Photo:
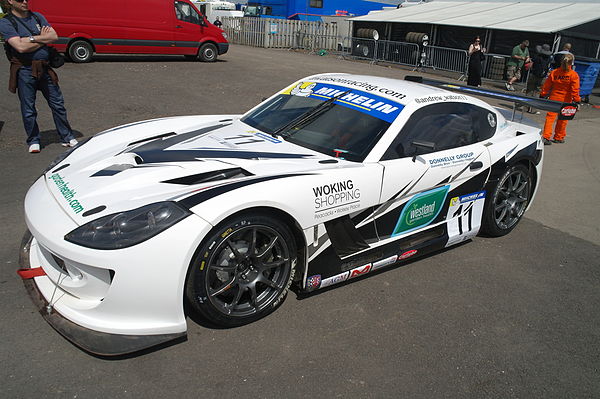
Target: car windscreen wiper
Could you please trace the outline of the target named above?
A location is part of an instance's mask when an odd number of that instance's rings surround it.
[[[295,118],[287,124],[273,131],[272,135],[275,136],[279,135],[283,136],[283,133],[297,126],[299,126],[307,122],[320,115],[324,112],[331,108],[336,100],[349,93],[353,90],[351,89],[344,92],[325,101],[318,105]]]

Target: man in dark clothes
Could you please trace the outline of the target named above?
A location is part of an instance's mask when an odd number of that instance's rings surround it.
[[[0,20],[0,34],[9,45],[11,66],[10,71],[9,90],[14,93],[18,92],[21,108],[21,112],[30,153],[40,153],[40,131],[36,120],[37,112],[35,104],[37,90],[41,91],[51,109],[54,121],[63,146],[70,147],[77,145],[77,141],[74,136],[67,118],[67,114],[64,104],[64,99],[58,84],[58,77],[52,68],[48,66],[49,51],[46,45],[54,42],[59,38],[42,14],[29,12],[28,0],[6,0],[9,8],[7,15]]]
[[[525,94],[529,96],[537,97],[540,91],[544,79],[547,75],[552,53],[550,46],[547,44],[543,44],[542,46],[538,45],[536,47],[532,59],[533,64],[530,70],[527,82],[526,92]],[[528,111],[526,112],[539,114],[539,111],[534,111],[532,107],[528,107]]]

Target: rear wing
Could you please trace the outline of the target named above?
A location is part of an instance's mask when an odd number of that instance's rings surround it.
[[[569,120],[573,119],[578,109],[576,103],[566,103],[540,98],[529,97],[524,95],[514,94],[510,94],[505,92],[477,87],[459,85],[431,79],[426,79],[420,76],[409,75],[405,77],[405,80],[454,91],[460,92],[502,100],[506,100],[513,103],[513,121],[515,112],[517,106],[526,106],[550,112],[559,113],[559,120]]]

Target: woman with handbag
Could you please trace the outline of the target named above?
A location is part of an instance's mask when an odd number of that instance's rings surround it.
[[[470,86],[475,86],[479,87],[481,84],[482,62],[485,58],[484,54],[487,50],[481,46],[481,41],[479,36],[476,36],[474,42],[469,46],[468,53],[469,57],[468,74],[467,84]]]

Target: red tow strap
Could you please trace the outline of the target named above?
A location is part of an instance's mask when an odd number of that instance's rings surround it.
[[[38,268],[31,268],[19,269],[17,270],[17,274],[24,280],[46,275],[45,271],[40,267],[36,267]]]

